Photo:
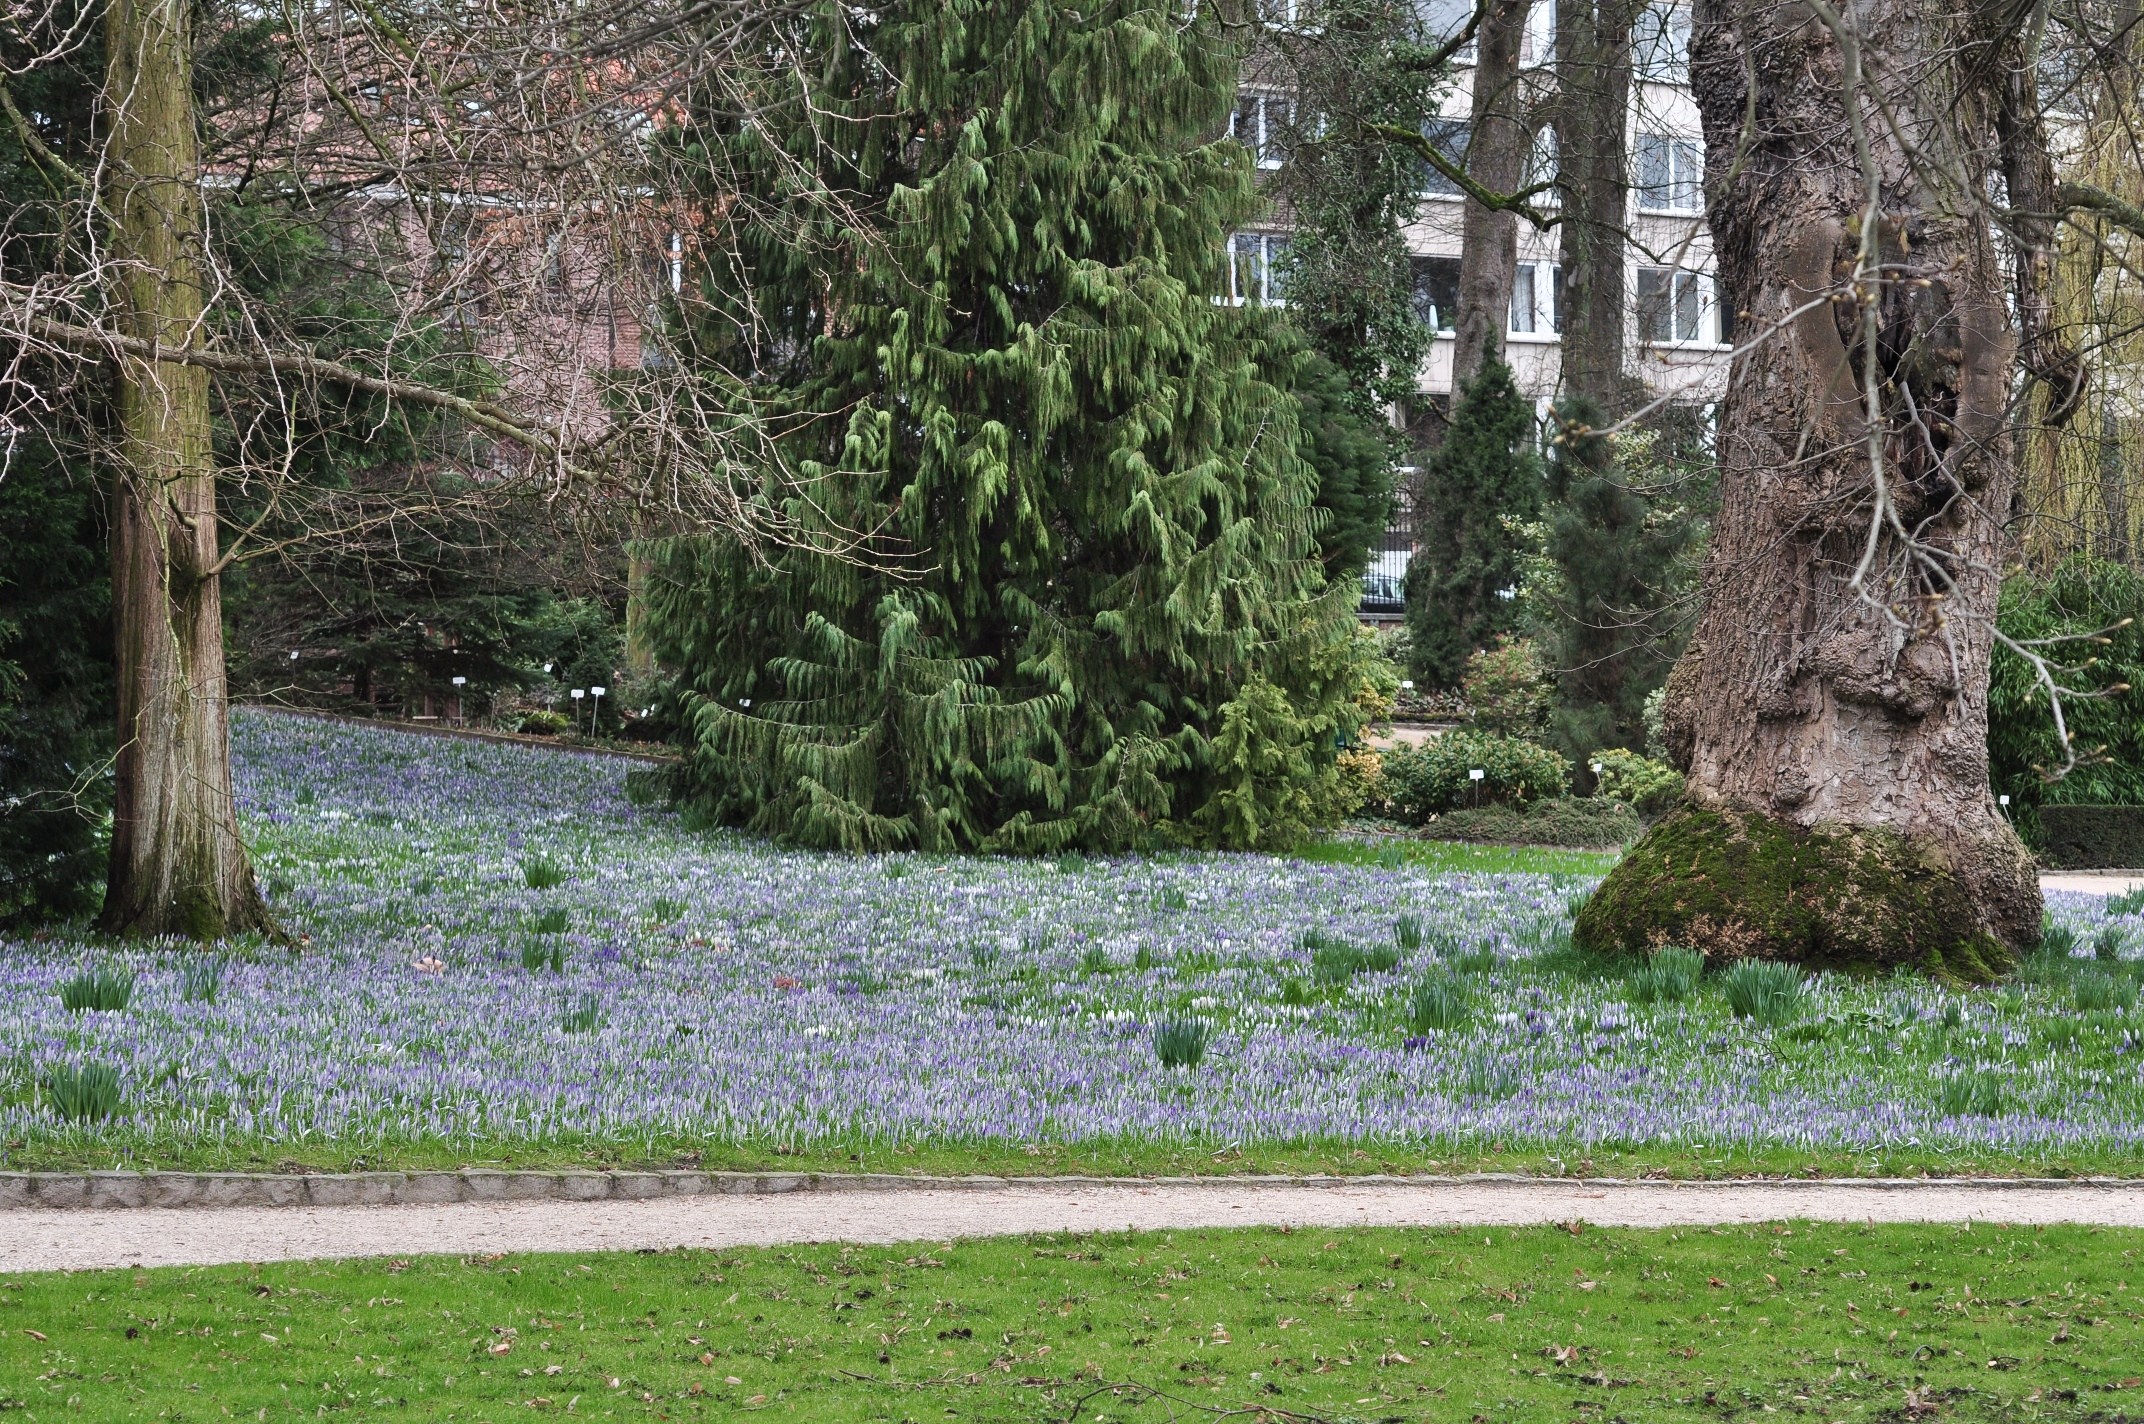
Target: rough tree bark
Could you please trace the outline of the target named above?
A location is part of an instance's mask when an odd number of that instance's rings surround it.
[[[182,934],[205,938],[273,928],[236,826],[230,766],[208,372],[203,367],[115,352],[112,371],[119,441],[113,505],[113,597],[119,693],[115,812],[102,927],[126,935]],[[190,8],[185,0],[110,0],[106,17],[109,245],[115,325],[137,341],[184,348],[199,343],[203,310],[203,231],[191,78]]]
[[[1473,68],[1467,170],[1481,186],[1499,194],[1515,193],[1520,188],[1530,147],[1525,102],[1519,83],[1519,56],[1530,0],[1488,0],[1479,13],[1476,62]],[[1507,208],[1492,209],[1470,196],[1464,204],[1451,397],[1454,411],[1465,383],[1478,374],[1487,355],[1502,346],[1515,277],[1517,215]]]
[[[1709,217],[1728,298],[1772,334],[1733,369],[1720,426],[1721,495],[1697,635],[1668,683],[1668,739],[1689,774],[1690,804],[1655,828],[1609,877],[1578,919],[1580,942],[1626,953],[1681,942],[1716,958],[1760,956],[1842,967],[1914,966],[1946,978],[1988,980],[2039,938],[2041,903],[2032,862],[1988,791],[1986,740],[1988,664],[2015,472],[2007,411],[2018,346],[2006,314],[2006,279],[1985,200],[2000,157],[2001,78],[1969,0],[1867,0],[1846,10],[1842,43],[1821,0],[1785,5],[1698,0],[1692,74],[1707,136]]]
[[[1561,385],[1566,393],[1587,397],[1612,417],[1627,405],[1624,368],[1626,243],[1629,187],[1626,128],[1632,80],[1632,31],[1643,0],[1556,0],[1556,96],[1554,114],[1563,218],[1561,247],[1565,284],[1561,346]]]

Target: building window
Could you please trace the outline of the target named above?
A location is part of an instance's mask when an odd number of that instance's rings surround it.
[[[1556,206],[1560,204],[1560,189],[1555,185],[1561,171],[1556,136],[1552,127],[1544,126],[1534,136],[1529,152],[1524,182],[1529,189],[1539,188],[1529,201],[1538,206]]]
[[[1259,304],[1279,304],[1285,300],[1283,262],[1289,240],[1284,234],[1240,232],[1232,236],[1229,249],[1227,302],[1232,305]]]
[[[1509,330],[1514,333],[1544,335],[1560,332],[1563,301],[1563,272],[1558,264],[1543,263],[1521,263],[1515,268],[1509,317]]]
[[[1414,310],[1419,317],[1433,332],[1450,332],[1455,327],[1461,260],[1455,257],[1430,256],[1410,258]]]
[[[1544,67],[1553,63],[1555,32],[1554,26],[1555,6],[1552,0],[1540,0],[1530,6],[1520,40],[1519,61],[1522,67]]]
[[[1464,170],[1469,142],[1469,123],[1464,119],[1433,118],[1423,121],[1422,133],[1436,152],[1456,168]],[[1427,195],[1457,196],[1461,194],[1461,188],[1425,159],[1422,165],[1422,191]]]
[[[1637,270],[1636,302],[1641,340],[1652,345],[1709,341],[1710,279],[1700,274],[1672,269],[1642,267]]]
[[[1249,151],[1260,168],[1277,169],[1285,162],[1288,132],[1293,119],[1292,100],[1286,96],[1252,91],[1239,91],[1228,133]]]
[[[1431,47],[1440,47],[1448,42],[1463,28],[1474,12],[1473,0],[1414,0],[1413,10],[1419,24],[1420,42]],[[1477,45],[1471,40],[1452,56],[1457,63],[1472,64],[1477,56]]]
[[[1640,12],[1631,34],[1634,66],[1640,78],[1655,82],[1684,84],[1688,82],[1688,54],[1691,21],[1689,9],[1682,5],[1662,3],[1655,2]]]
[[[1698,142],[1691,139],[1646,133],[1637,135],[1635,161],[1639,208],[1645,211],[1694,215],[1702,210],[1703,154]]]

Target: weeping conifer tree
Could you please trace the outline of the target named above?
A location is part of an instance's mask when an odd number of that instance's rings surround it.
[[[1300,456],[1289,343],[1265,313],[1216,303],[1227,237],[1258,205],[1246,154],[1218,134],[1234,91],[1237,58],[1211,7],[1149,0],[906,0],[867,12],[827,4],[812,21],[816,79],[788,116],[738,133],[729,156],[745,198],[720,209],[735,224],[799,191],[799,170],[846,194],[868,224],[823,223],[816,242],[775,241],[744,225],[725,235],[740,266],[709,271],[679,314],[715,368],[752,371],[757,401],[781,422],[787,468],[813,482],[785,511],[806,528],[878,532],[906,553],[896,568],[793,547],[762,556],[711,540],[672,540],[649,548],[648,627],[653,651],[680,674],[689,747],[682,797],[716,819],[816,847],[1045,850],[1132,845],[1156,836],[1237,847],[1287,842],[1326,814],[1336,749],[1358,726],[1351,581],[1327,584],[1317,557],[1314,477]],[[729,304],[746,289],[758,303],[750,321]]]

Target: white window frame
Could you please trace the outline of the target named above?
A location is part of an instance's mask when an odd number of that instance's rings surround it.
[[[1668,0],[1654,0],[1641,11],[1632,36],[1633,76],[1641,82],[1687,85],[1692,21],[1690,6]]]
[[[1522,69],[1548,68],[1555,63],[1555,0],[1535,0],[1529,8],[1521,36],[1519,62]]]
[[[1718,318],[1715,283],[1712,274],[1681,268],[1663,268],[1646,265],[1637,268],[1632,281],[1634,312],[1641,345],[1660,349],[1713,348],[1718,346]],[[1647,328],[1646,298],[1642,290],[1646,275],[1659,274],[1667,277],[1669,336],[1656,338]],[[1681,293],[1690,292],[1695,303],[1695,329],[1691,335],[1683,335],[1677,328],[1677,320],[1682,311]]]
[[[1230,234],[1226,255],[1226,290],[1220,299],[1224,305],[1235,306],[1256,305],[1285,306],[1286,302],[1275,276],[1275,261],[1288,247],[1289,235],[1281,232],[1245,229]],[[1257,292],[1242,291],[1240,254],[1246,252],[1242,244],[1247,240],[1255,243]]]
[[[1704,148],[1701,140],[1683,135],[1641,132],[1637,137],[1633,159],[1634,179],[1633,188],[1638,210],[1643,213],[1690,216],[1703,213]],[[1643,150],[1649,145],[1657,145],[1666,157],[1667,181],[1664,185],[1649,185],[1642,181]],[[1655,186],[1665,186],[1666,196],[1661,198],[1652,191]]]
[[[1282,92],[1250,88],[1240,88],[1229,119],[1229,135],[1250,152],[1257,167],[1264,170],[1276,170],[1284,166],[1285,158],[1280,148],[1281,129],[1293,120],[1294,96]],[[1243,110],[1247,101],[1253,105],[1255,132],[1247,135],[1242,131]],[[1276,105],[1286,111],[1286,115],[1277,122],[1273,112]]]
[[[1552,261],[1522,261],[1515,267],[1511,303],[1507,316],[1506,336],[1535,341],[1554,341],[1560,339],[1560,314],[1556,309],[1556,280],[1559,264]]]

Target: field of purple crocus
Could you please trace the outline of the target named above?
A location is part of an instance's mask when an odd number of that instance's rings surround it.
[[[1493,1144],[1543,1154],[1960,1154],[2015,1163],[2113,1165],[2144,1158],[2144,1016],[2136,1011],[2136,920],[2083,897],[2056,897],[2052,911],[2076,955],[2042,960],[2015,986],[1961,994],[1917,980],[1810,980],[1781,1011],[1741,1018],[1713,978],[1681,998],[1575,962],[1564,941],[1583,878],[1214,854],[1051,860],[798,854],[726,833],[699,833],[626,795],[627,762],[245,713],[235,726],[243,818],[272,901],[300,947],[246,947],[211,959],[179,945],[115,946],[84,933],[0,942],[0,1136],[15,1159],[226,1160],[300,1152],[388,1161],[423,1150],[483,1155],[595,1144],[656,1157],[705,1150],[990,1150],[1100,1142],[1202,1150],[1359,1147],[1387,1160],[1476,1155]],[[116,1073],[110,1116],[67,1115],[51,1085],[90,1064]],[[124,1010],[69,1009],[62,992],[87,969],[134,980]],[[1156,1041],[1193,1045],[1195,1063],[1165,1065]]]

